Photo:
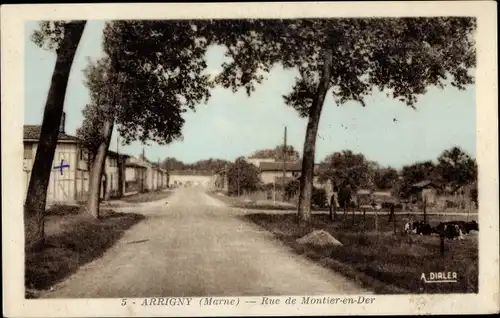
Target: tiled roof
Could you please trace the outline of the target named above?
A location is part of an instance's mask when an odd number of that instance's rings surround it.
[[[261,171],[282,171],[283,169],[283,162],[259,162],[259,167]],[[286,162],[285,167],[286,171],[297,171],[297,172],[302,170],[302,166],[301,162]]]
[[[433,185],[431,180],[424,180],[422,181],[412,185],[413,187],[417,188],[421,188],[431,185],[431,186]]]
[[[129,162],[124,165],[127,167],[134,167],[146,169],[146,167],[136,163],[132,162]]]
[[[282,171],[283,169],[283,162],[260,162],[259,167],[260,171]],[[285,165],[285,170],[288,171],[297,172],[301,172],[302,170],[302,164],[301,160],[296,162],[287,162]],[[314,174],[317,175],[319,171],[319,165],[315,163],[314,168]]]
[[[111,150],[108,150],[108,156],[119,157],[117,156],[129,158],[131,156],[126,154],[116,152]]]
[[[41,131],[41,125],[24,125],[23,130],[23,139],[26,140],[39,140],[40,135]],[[73,136],[60,132],[59,135],[58,140],[71,141],[76,142],[79,140],[77,137]]]

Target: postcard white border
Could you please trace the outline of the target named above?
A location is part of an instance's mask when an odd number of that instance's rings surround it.
[[[498,312],[500,307],[499,277],[498,144],[497,66],[496,3],[487,1],[424,2],[272,3],[148,4],[89,4],[67,5],[22,5],[2,6],[1,16],[2,64],[2,193],[3,279],[4,315],[11,317],[138,316],[202,316],[273,315],[400,314],[466,314]],[[22,206],[23,199],[22,182],[22,134],[24,103],[24,21],[28,20],[111,19],[179,19],[208,18],[250,18],[337,17],[361,17],[383,16],[390,17],[415,16],[474,16],[478,18],[476,84],[477,98],[477,160],[479,167],[479,219],[482,226],[479,235],[479,294],[441,295],[404,295],[390,296],[376,295],[376,304],[367,306],[337,305],[291,306],[281,305],[276,306],[242,305],[235,307],[208,308],[204,307],[142,307],[138,305],[121,307],[119,299],[86,299],[24,300],[23,274],[24,268],[24,248]],[[256,297],[240,297],[247,300]]]

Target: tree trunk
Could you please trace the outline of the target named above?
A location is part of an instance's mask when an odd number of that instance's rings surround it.
[[[102,176],[104,169],[105,165],[105,161],[111,138],[113,130],[114,123],[113,119],[108,119],[110,120],[105,121],[102,132],[104,137],[103,140],[99,146],[97,154],[93,163],[90,179],[89,190],[89,194],[86,209],[86,213],[93,217],[98,218],[99,216],[99,203],[101,187]]]
[[[29,184],[24,208],[25,230],[25,248],[29,250],[38,248],[44,244],[44,214],[47,196],[47,190],[52,168],[52,165],[58,138],[61,118],[63,110],[67,84],[75,54],[86,23],[86,21],[69,22],[65,28],[65,37],[61,42],[57,53],[57,57],[45,106],[40,136]]]
[[[304,145],[302,167],[302,171],[300,179],[300,188],[298,210],[298,215],[299,223],[308,223],[311,217],[311,202],[313,182],[315,157],[315,147],[320,117],[327,91],[328,92],[333,60],[333,51],[331,47],[328,47],[325,52],[322,72],[316,95],[310,108],[309,112],[309,116]]]

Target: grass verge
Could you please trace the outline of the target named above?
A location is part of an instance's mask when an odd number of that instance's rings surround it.
[[[375,217],[367,215],[364,221],[354,218],[354,222],[347,216],[339,216],[336,222],[332,223],[326,215],[317,214],[312,216],[311,223],[305,227],[299,227],[294,214],[282,214],[248,213],[245,218],[268,230],[297,253],[303,255],[325,267],[330,268],[381,294],[422,293],[478,293],[478,256],[477,235],[471,234],[462,241],[445,241],[445,256],[440,257],[440,239],[434,236],[403,235],[400,230],[405,221],[402,217],[397,221],[396,234],[393,233],[393,225],[384,218],[378,218],[379,232],[374,232]],[[321,229],[327,231],[340,241],[344,245],[323,248],[308,244],[300,244],[296,240],[312,231]],[[428,280],[431,272],[457,272],[458,283],[440,283],[426,284],[420,279],[423,272]],[[441,221],[441,219],[430,217],[431,224]]]
[[[124,201],[130,203],[137,203],[150,202],[165,199],[169,197],[172,193],[172,191],[168,190],[166,191],[153,191],[142,193],[140,193],[125,197],[124,197],[119,200]]]
[[[141,215],[130,213],[119,213],[109,210],[101,210],[101,218],[97,220],[78,214],[79,207],[71,207],[57,206],[47,211],[45,222],[46,245],[43,249],[26,254],[25,265],[25,276],[26,298],[37,298],[40,290],[47,289],[72,274],[81,266],[99,257],[119,239],[121,238],[125,231],[145,217]]]
[[[291,211],[295,211],[298,209],[295,205],[288,202],[284,202],[277,200],[275,204],[266,202],[262,203],[263,202],[252,201],[247,198],[243,196],[235,196],[219,195],[217,191],[209,193],[208,194],[215,198],[224,202],[228,205],[233,207],[252,210],[272,210]],[[321,211],[328,211],[328,207],[318,209],[314,210]]]

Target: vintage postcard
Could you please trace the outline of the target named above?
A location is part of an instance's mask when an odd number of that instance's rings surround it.
[[[498,137],[496,3],[487,1],[453,1],[449,2],[358,2],[23,5],[2,6],[2,188],[3,314],[8,317],[199,316],[458,314],[498,313],[500,309],[499,272]]]

